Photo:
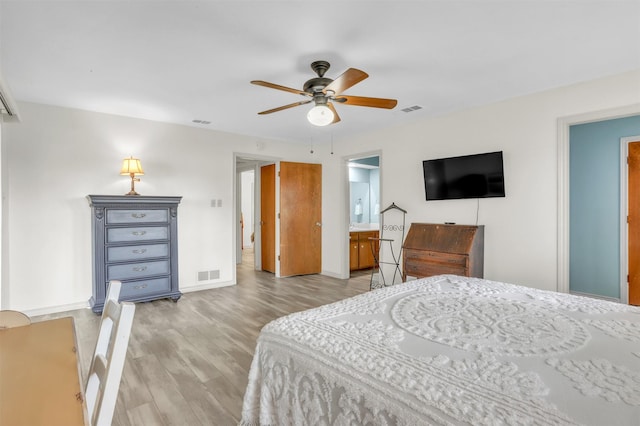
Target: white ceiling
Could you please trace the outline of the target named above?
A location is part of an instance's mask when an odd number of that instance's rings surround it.
[[[559,1],[485,0],[451,1],[121,1],[1,1],[0,6],[0,67],[16,100],[50,104],[257,136],[304,142],[326,140],[397,125],[420,117],[435,116],[504,99],[640,68],[640,0]],[[351,66],[366,71],[370,77],[348,90],[346,94],[399,99],[394,111],[337,104],[341,123],[317,129],[305,120],[309,104],[260,117],[256,112],[307,99],[295,94],[252,85],[248,81],[258,79],[300,89],[305,81],[315,76],[309,65],[320,58],[332,63],[326,77],[335,78]],[[407,114],[403,108],[419,105],[421,109]],[[211,121],[210,125],[193,124],[194,119]]]

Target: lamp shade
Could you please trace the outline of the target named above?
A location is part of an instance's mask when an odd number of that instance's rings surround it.
[[[119,175],[144,175],[144,172],[142,168],[140,160],[132,157],[123,160],[122,167]]]
[[[335,117],[333,112],[330,108],[325,105],[316,105],[308,112],[307,117],[308,121],[312,124],[318,126],[325,126],[332,123]]]

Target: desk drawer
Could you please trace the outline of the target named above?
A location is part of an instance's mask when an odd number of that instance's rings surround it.
[[[156,227],[142,227],[120,228],[108,228],[107,230],[106,243],[139,241],[162,240],[167,240],[169,236],[169,230],[167,226],[158,226]]]
[[[106,250],[107,262],[112,262],[132,260],[156,258],[159,257],[169,257],[169,243],[163,243],[161,244],[153,244],[129,246],[109,247]]]
[[[422,250],[407,249],[404,254],[404,272],[405,276],[425,277],[442,274],[450,274],[467,276],[469,272],[468,257],[469,256],[449,253],[444,253]]]
[[[467,266],[468,256],[463,255],[422,250],[415,250],[409,249],[404,252],[405,259],[445,264],[454,265]]]
[[[169,274],[170,272],[170,267],[169,260],[162,260],[160,261],[144,262],[125,264],[107,265],[107,280],[121,280],[141,278],[158,275]]]
[[[143,223],[157,223],[168,222],[168,210],[164,209],[144,209],[118,210],[108,209],[106,216],[106,223],[109,224]]]
[[[406,276],[422,277],[426,277],[444,274],[448,274],[464,276],[468,276],[468,269],[465,267],[454,265],[423,262],[412,262],[406,261],[404,267],[404,272]]]
[[[170,291],[171,287],[170,277],[163,278],[129,282],[123,282],[121,287],[120,300],[128,300],[141,298],[149,295],[160,294]]]

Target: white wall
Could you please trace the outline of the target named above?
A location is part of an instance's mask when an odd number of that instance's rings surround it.
[[[408,211],[407,222],[455,222],[461,224],[476,224],[476,200],[425,201],[422,172],[422,160],[435,158],[502,150],[504,155],[506,198],[481,199],[478,223],[485,225],[485,278],[517,283],[539,288],[555,290],[557,285],[557,208],[558,118],[639,103],[640,99],[640,70],[612,77],[508,100],[483,107],[450,114],[439,118],[419,121],[405,126],[365,135],[348,141],[335,142],[335,156],[324,168],[332,175],[326,184],[345,192],[344,175],[339,176],[343,157],[381,149],[381,209],[393,202]],[[344,275],[346,243],[342,250],[324,249],[323,267],[328,270],[340,270]],[[333,240],[341,239],[345,231],[333,222],[327,224]],[[345,197],[334,197],[333,209],[346,209],[337,202]]]
[[[86,194],[123,194],[128,191],[129,180],[117,174],[122,158],[133,154],[141,159],[146,173],[136,187],[142,195],[180,195],[184,197],[179,209],[180,287],[186,291],[197,289],[197,271],[220,269],[220,280],[212,285],[235,283],[233,193],[233,152],[284,159],[288,161],[323,162],[323,214],[322,273],[348,278],[348,192],[346,158],[374,152],[381,157],[381,208],[393,202],[408,211],[407,222],[437,222],[476,223],[476,200],[424,201],[421,161],[425,159],[500,150],[504,151],[507,198],[480,199],[479,223],[485,225],[485,277],[546,289],[557,289],[557,121],[562,117],[640,103],[640,71],[509,100],[350,139],[336,139],[332,155],[328,146],[318,145],[311,155],[306,144],[290,144],[156,122],[27,103],[19,104],[22,123],[2,126],[8,204],[4,213],[9,229],[8,250],[4,253],[9,279],[3,281],[3,296],[8,294],[9,308],[30,311],[50,311],[84,305],[91,294],[90,215]],[[222,208],[210,208],[210,199],[222,199]]]
[[[305,146],[253,138],[189,127],[29,103],[20,103],[22,123],[3,127],[8,181],[8,223],[10,231],[8,248],[9,278],[2,284],[9,296],[11,308],[30,312],[57,310],[85,305],[91,294],[91,252],[90,209],[86,198],[87,194],[124,194],[129,191],[130,179],[118,174],[122,159],[131,155],[140,158],[146,173],[135,188],[141,195],[167,195],[184,197],[178,209],[180,287],[182,291],[198,288],[197,271],[220,270],[220,279],[208,286],[235,284],[233,218],[234,152],[252,153],[295,161],[315,162]],[[211,199],[222,199],[222,207],[211,208]]]

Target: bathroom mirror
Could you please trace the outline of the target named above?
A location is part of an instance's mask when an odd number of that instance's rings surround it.
[[[350,182],[350,223],[354,224],[359,223],[370,223],[370,202],[369,189],[370,185],[368,183],[360,182]]]
[[[357,227],[360,223],[363,228],[375,228],[379,223],[380,181],[379,156],[351,160],[348,164],[349,168],[350,199],[349,210],[350,224]]]

